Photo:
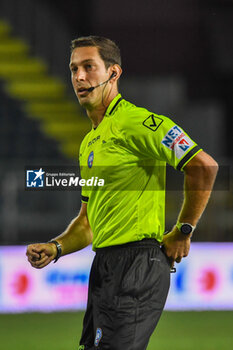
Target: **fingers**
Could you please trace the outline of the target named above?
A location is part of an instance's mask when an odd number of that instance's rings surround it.
[[[171,266],[174,266],[174,263],[180,263],[184,257],[187,257],[189,252],[190,244],[190,240],[183,239],[181,240],[173,236],[168,234],[164,236],[162,249],[165,253]]]
[[[183,258],[187,257],[187,254],[183,255],[180,255],[174,254],[174,256],[168,256],[169,260],[171,260],[174,264],[174,262],[179,263],[181,262]]]
[[[32,267],[37,268],[42,268],[48,265],[54,258],[54,256],[50,254],[47,253],[46,250],[45,244],[32,244],[27,247],[26,255],[27,255],[28,260]]]
[[[164,244],[163,246],[162,244],[161,249],[162,251],[166,257],[169,264],[172,269],[174,266],[174,262],[175,262],[173,258],[173,257],[168,255]]]
[[[31,252],[39,254],[40,253],[44,251],[46,244],[42,244],[44,243],[40,244],[36,244],[29,246],[31,248]]]
[[[174,267],[174,263],[177,262],[175,263],[179,263],[183,260],[182,259],[184,256],[176,254],[175,252],[174,255],[172,255],[168,256],[169,260]]]
[[[165,255],[166,255],[167,259],[168,260],[171,267],[174,267],[175,262],[178,263],[179,263],[183,260],[181,259],[187,256],[187,254],[183,254],[183,253],[176,250],[166,248],[164,245],[161,248]]]
[[[31,249],[28,249],[26,253],[27,257],[33,260],[35,260],[40,259],[40,255],[41,257],[40,253],[37,252]]]
[[[26,253],[29,263],[32,264],[37,261],[41,259],[41,254],[39,253],[34,252],[30,250],[29,249]]]
[[[176,263],[180,263],[182,259],[182,257],[177,257],[175,260]]]
[[[54,259],[45,255],[44,257],[39,260],[36,261],[31,263],[31,265],[35,268],[40,269],[48,265],[48,264]]]

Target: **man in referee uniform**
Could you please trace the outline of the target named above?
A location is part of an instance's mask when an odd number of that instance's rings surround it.
[[[82,178],[89,178],[95,176],[105,179],[105,185],[101,190],[85,187],[82,192],[82,206],[79,214],[62,234],[47,243],[30,244],[27,251],[28,260],[34,268],[42,268],[62,256],[79,250],[92,243],[95,254],[90,276],[88,302],[79,349],[141,350],[146,349],[150,337],[158,322],[168,294],[170,278],[170,268],[188,255],[191,236],[207,204],[217,172],[217,163],[196,144],[181,127],[166,117],[154,114],[143,108],[139,108],[125,100],[118,92],[118,81],[122,73],[120,51],[116,44],[110,40],[102,37],[91,36],[73,40],[70,64],[72,84],[80,105],[84,107],[92,123],[92,128],[83,141],[80,148],[79,159]],[[166,162],[178,170],[184,172],[184,200],[173,228],[168,234],[164,235],[165,190],[165,176]]]

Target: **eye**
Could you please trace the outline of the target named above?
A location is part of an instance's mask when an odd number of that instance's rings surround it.
[[[93,66],[90,64],[86,64],[85,68],[87,69],[85,70],[91,70]]]
[[[72,66],[70,70],[71,70],[72,74],[73,73],[77,72],[78,68],[76,66]]]

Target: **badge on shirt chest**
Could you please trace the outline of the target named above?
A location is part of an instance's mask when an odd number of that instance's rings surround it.
[[[143,122],[143,125],[153,131],[156,131],[161,124],[162,124],[163,121],[164,120],[152,114],[150,116],[146,118]]]
[[[88,157],[88,161],[87,164],[88,162],[88,167],[91,168],[93,164],[94,157],[94,153],[95,152],[91,151]]]

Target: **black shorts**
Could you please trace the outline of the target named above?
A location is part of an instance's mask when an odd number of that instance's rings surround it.
[[[161,250],[158,242],[153,239],[145,239],[141,241],[125,244],[124,245],[98,249],[92,265],[89,283],[88,302],[83,324],[83,330],[80,342],[79,350],[90,349],[129,350],[145,350],[148,344],[149,339],[157,324],[165,304],[170,284],[170,267],[166,257]]]

